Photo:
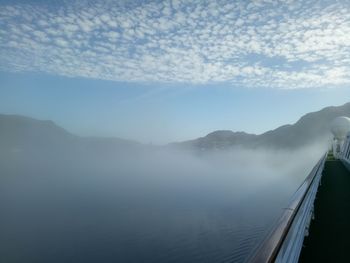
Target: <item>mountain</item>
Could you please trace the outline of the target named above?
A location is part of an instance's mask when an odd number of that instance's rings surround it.
[[[228,130],[220,130],[210,133],[204,137],[196,139],[178,143],[172,143],[171,146],[178,146],[187,148],[191,148],[203,150],[214,149],[218,149],[227,148],[235,146],[240,146],[244,147],[250,144],[250,142],[256,140],[257,135],[245,133],[246,132],[235,132]]]
[[[23,150],[45,148],[49,146],[52,148],[61,147],[74,143],[77,137],[69,133],[56,125],[51,121],[42,121],[22,116],[14,115],[0,115],[0,150],[21,151]]]
[[[0,114],[0,153],[28,153],[53,154],[51,153],[70,156],[80,154],[101,155],[105,156],[123,153],[130,150],[150,149],[151,147],[132,141],[116,138],[81,137],[70,133],[64,129],[58,126],[53,121],[45,121],[17,115],[8,115]],[[350,102],[341,106],[335,107],[328,107],[316,112],[309,113],[300,118],[295,124],[282,126],[274,130],[269,131],[259,135],[223,130],[215,131],[203,137],[193,140],[169,144],[168,147],[178,147],[182,149],[191,149],[201,151],[217,149],[228,149],[234,147],[257,148],[290,149],[297,148],[312,143],[328,143],[331,139],[331,135],[329,131],[329,124],[336,116],[350,116]]]
[[[234,147],[258,148],[289,149],[297,148],[307,144],[316,143],[321,143],[328,144],[332,137],[329,130],[331,121],[336,117],[341,116],[350,116],[350,102],[337,107],[328,107],[316,112],[309,113],[300,118],[294,125],[285,125],[278,128],[259,135],[249,134],[243,132],[223,131],[215,131],[203,137],[193,140],[170,144],[173,146],[190,149],[200,150],[223,149]]]
[[[0,153],[23,153],[55,153],[64,154],[68,153],[73,154],[90,152],[101,153],[112,153],[129,148],[141,146],[137,142],[116,138],[105,138],[83,137],[77,136],[70,133],[64,129],[56,125],[54,122],[45,120],[39,120],[27,117],[16,115],[10,115],[0,114]]]

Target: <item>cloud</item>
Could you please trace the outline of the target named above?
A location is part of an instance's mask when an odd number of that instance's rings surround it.
[[[84,1],[73,2],[68,1],[51,6],[42,2],[14,3],[0,4],[0,71],[38,71],[67,76],[94,78],[118,81],[141,82],[207,84],[224,83],[242,87],[301,88],[336,87],[350,84],[350,5],[345,1],[321,1],[309,0],[303,1],[283,0],[229,1],[148,1],[144,2],[112,1],[107,0],[98,2]]]

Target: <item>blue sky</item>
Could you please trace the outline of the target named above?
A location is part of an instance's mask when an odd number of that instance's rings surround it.
[[[350,3],[346,1],[294,1],[290,0],[232,1],[121,1],[84,1],[0,1],[0,112],[22,114],[44,119],[51,119],[74,133],[89,135],[116,136],[160,143],[197,137],[217,129],[243,130],[249,132],[260,133],[286,123],[293,123],[303,114],[330,105],[340,105],[350,100]]]

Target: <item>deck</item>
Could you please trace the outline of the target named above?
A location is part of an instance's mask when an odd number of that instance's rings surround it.
[[[328,159],[325,164],[320,186],[315,201],[315,218],[311,223],[309,236],[304,239],[304,246],[299,261],[303,263],[322,262],[350,262],[350,176],[349,172],[339,160]]]

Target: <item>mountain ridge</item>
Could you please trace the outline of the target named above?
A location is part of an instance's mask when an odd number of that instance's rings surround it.
[[[78,153],[83,153],[90,150],[99,151],[113,151],[128,147],[135,147],[141,145],[137,142],[119,138],[95,137],[84,137],[76,135],[57,125],[52,120],[40,120],[26,116],[10,114],[0,114],[0,152],[24,152],[22,151],[31,152],[61,152],[59,153],[70,151]]]
[[[335,117],[342,116],[350,116],[350,101],[340,106],[329,106],[317,111],[311,112],[304,115],[297,121],[293,124],[286,124],[258,135],[254,134],[242,133],[240,137],[240,132],[231,132],[231,137],[227,135],[229,131],[225,131],[226,135],[224,136],[217,136],[214,138],[208,135],[215,133],[220,134],[220,131],[215,131],[203,137],[197,138],[197,139],[173,143],[171,145],[182,148],[190,148],[199,150],[226,149],[232,147],[263,148],[268,148],[281,149],[285,148],[290,149],[301,147],[306,144],[319,142],[322,143],[327,144],[332,137],[329,128],[330,123]]]
[[[295,123],[281,126],[258,135],[247,133],[242,131],[218,130],[212,132],[202,137],[186,141],[170,143],[164,146],[171,147],[204,151],[202,150],[228,149],[233,147],[258,148],[290,149],[297,148],[309,143],[314,143],[321,142],[327,144],[331,139],[331,135],[329,129],[329,124],[331,120],[338,116],[350,116],[350,102],[340,106],[332,106],[326,107],[318,111],[311,112],[304,115]],[[57,125],[52,120],[40,120],[26,116],[10,114],[0,114],[0,149],[7,149],[7,151],[15,149],[36,149],[50,151],[50,149],[78,148],[83,151],[87,149],[92,150],[100,149],[111,151],[121,148],[147,146],[138,142],[114,137],[86,137],[75,135]]]

